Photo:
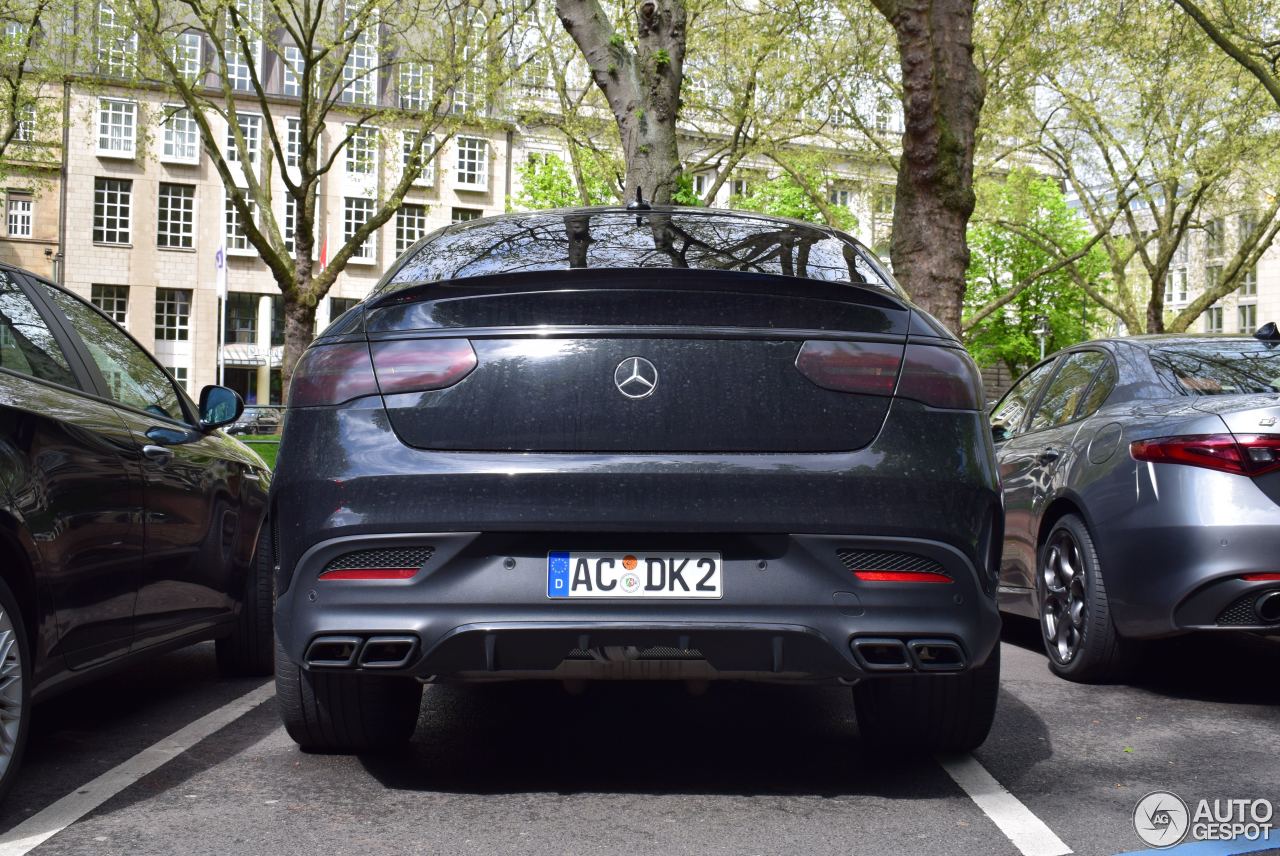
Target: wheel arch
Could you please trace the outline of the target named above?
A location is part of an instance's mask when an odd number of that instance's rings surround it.
[[[30,650],[34,653],[37,649],[39,614],[39,592],[35,576],[35,569],[38,559],[34,552],[34,547],[24,535],[25,531],[20,522],[8,509],[0,508],[0,577],[8,586],[17,600]]]
[[[1036,542],[1038,556],[1048,537],[1053,528],[1063,517],[1074,514],[1082,519],[1091,536],[1095,536],[1096,529],[1089,515],[1085,509],[1085,504],[1079,496],[1073,493],[1067,492],[1058,495],[1049,503],[1041,517]],[[1097,546],[1097,538],[1093,537],[1095,550]]]

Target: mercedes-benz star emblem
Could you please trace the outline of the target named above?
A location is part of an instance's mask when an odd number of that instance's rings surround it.
[[[615,385],[623,395],[631,399],[641,399],[649,396],[655,391],[658,380],[657,368],[648,360],[642,357],[633,356],[625,359],[616,367],[614,375]]]

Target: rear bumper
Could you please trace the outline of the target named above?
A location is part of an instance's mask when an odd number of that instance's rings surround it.
[[[1140,499],[1132,508],[1111,515],[1104,511],[1091,525],[1102,558],[1112,612],[1119,630],[1127,636],[1152,638],[1209,629],[1278,631],[1280,624],[1248,623],[1248,612],[1239,608],[1233,615],[1223,615],[1242,599],[1280,589],[1280,583],[1244,581],[1244,574],[1280,572],[1280,507],[1259,489],[1253,479],[1182,465],[1158,464],[1138,468]],[[1154,478],[1158,491],[1149,488]]]
[[[277,629],[287,657],[306,667],[327,668],[315,662],[316,640],[350,639],[350,661],[328,666],[428,678],[497,678],[549,676],[564,664],[600,656],[601,650],[630,651],[636,659],[701,660],[714,677],[762,677],[855,680],[876,672],[928,668],[911,643],[952,644],[957,654],[944,670],[960,670],[983,664],[998,641],[1000,622],[993,598],[984,588],[981,571],[956,547],[924,539],[828,535],[731,534],[711,535],[488,533],[453,532],[364,535],[331,539],[312,546],[297,562],[292,583],[277,602]],[[624,548],[639,543],[647,547],[719,549],[724,561],[724,596],[717,600],[551,600],[546,597],[547,552],[551,549]],[[415,578],[395,581],[338,581],[317,579],[327,563],[350,551],[428,545],[433,554]],[[852,547],[910,553],[938,562],[953,581],[935,584],[862,582],[843,566],[835,551]],[[854,639],[903,643],[903,664],[887,663],[853,650]],[[404,659],[362,661],[362,648],[373,638],[400,640]]]

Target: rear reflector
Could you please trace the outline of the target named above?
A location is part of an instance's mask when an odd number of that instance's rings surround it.
[[[1215,434],[1157,438],[1132,442],[1130,447],[1132,458],[1142,461],[1190,465],[1228,473],[1255,476],[1280,470],[1280,435],[1247,435]]]
[[[301,407],[340,404],[362,396],[377,394],[378,390],[367,343],[362,342],[312,347],[306,351],[297,364],[290,388],[289,407]]]
[[[892,397],[902,360],[903,346],[899,344],[826,341],[811,340],[803,343],[796,360],[796,368],[809,380],[821,387],[835,391]]]
[[[1280,582],[1280,572],[1276,573],[1255,573],[1242,575],[1241,579],[1251,582]]]
[[[858,570],[853,573],[860,580],[875,582],[937,583],[949,583],[953,580],[943,574],[927,572],[879,571],[866,571]]]
[[[414,567],[412,568],[354,568],[323,571],[317,579],[324,580],[404,580],[412,577],[421,569]]]
[[[467,339],[418,339],[375,343],[371,346],[373,363],[378,383],[383,395],[441,389],[457,383],[467,376],[477,365],[476,353]]]

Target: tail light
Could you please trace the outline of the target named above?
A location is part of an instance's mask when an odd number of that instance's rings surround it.
[[[314,347],[306,351],[296,366],[290,389],[289,406],[296,407],[340,404],[362,396],[376,394],[378,390],[368,346],[364,341]]]
[[[1158,438],[1135,441],[1130,447],[1132,457],[1139,461],[1191,465],[1234,474],[1256,476],[1280,470],[1280,435],[1247,435],[1215,434]]]
[[[881,571],[871,571],[857,570],[853,574],[862,581],[882,582],[929,583],[949,583],[953,581],[943,574],[927,572]]]
[[[913,344],[905,346],[885,343],[844,342],[811,340],[804,343],[796,359],[796,367],[806,377],[819,386],[836,391],[885,396],[897,395],[919,401],[933,407],[949,409],[981,410],[983,405],[981,379],[975,364],[964,351],[952,348]]]
[[[1261,573],[1242,574],[1241,580],[1252,582],[1280,582],[1280,573],[1274,572],[1265,572]]]
[[[907,345],[902,374],[897,391],[898,396],[915,400],[936,408],[970,410],[982,410],[984,405],[981,376],[972,358],[962,349],[923,345]]]
[[[360,342],[317,346],[306,351],[297,366],[291,386],[289,404],[295,407],[341,404],[362,396],[442,389],[458,382],[473,370],[477,363],[476,354],[467,339],[431,339],[368,343]]]
[[[441,389],[457,383],[469,374],[477,365],[476,353],[467,339],[418,339],[373,343],[371,347],[373,364],[378,384],[383,394],[391,394]]]
[[[829,341],[812,340],[804,343],[796,359],[796,368],[807,378],[822,388],[838,391],[883,396],[892,396],[902,362],[903,346],[897,344]]]

